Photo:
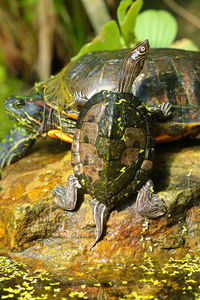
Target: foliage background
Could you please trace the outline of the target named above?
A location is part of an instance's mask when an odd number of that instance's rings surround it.
[[[35,81],[42,80],[59,71],[81,48],[84,44],[89,42],[98,34],[102,27],[112,19],[117,20],[117,10],[120,0],[93,0],[91,5],[91,0],[1,0],[0,5],[0,112],[1,125],[0,130],[0,137],[5,136],[12,125],[3,112],[3,100],[13,94],[24,95],[28,89],[32,86]],[[163,9],[167,10],[174,15],[178,23],[178,30],[177,39],[190,38],[200,50],[200,21],[198,18],[200,15],[200,0],[194,0],[190,1],[184,0],[156,0],[152,1],[144,0],[141,12],[150,9]],[[192,13],[187,21],[183,16],[185,14],[178,8],[170,5],[175,3],[179,5],[187,11]]]

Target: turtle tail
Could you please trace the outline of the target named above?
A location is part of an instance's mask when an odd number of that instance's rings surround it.
[[[109,214],[110,210],[106,205],[101,202],[100,202],[95,198],[94,198],[91,203],[92,203],[93,212],[94,220],[95,220],[97,233],[96,234],[96,238],[92,244],[90,248],[90,250],[92,249],[101,238],[103,234],[104,230]]]

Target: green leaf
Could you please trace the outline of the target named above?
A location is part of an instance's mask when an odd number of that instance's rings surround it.
[[[85,54],[93,51],[106,50],[110,50],[119,49],[125,47],[122,37],[121,37],[119,29],[117,24],[116,21],[112,20],[104,26],[102,30],[96,38],[91,42],[82,47],[78,54],[71,59],[72,61]]]
[[[143,0],[137,0],[133,2],[133,0],[122,0],[119,5],[118,9],[117,10],[118,21],[120,26],[121,32],[125,42],[126,46],[129,47],[131,42],[133,42],[133,37],[136,20],[136,19],[141,8],[143,4]]]
[[[120,27],[121,27],[121,26],[124,22],[128,7],[132,4],[133,0],[122,0],[119,5],[117,9],[117,16]]]
[[[105,43],[110,49],[111,50],[115,49],[119,49],[125,46],[124,45],[124,44],[120,34],[119,28],[116,22],[117,21],[112,20],[104,26],[103,31],[103,39]]]
[[[72,57],[71,60],[72,61],[73,61],[89,52],[96,51],[104,50],[105,46],[101,41],[92,41],[92,42],[85,44],[77,54],[77,55]]]
[[[174,40],[176,36],[177,32],[177,24],[176,20],[171,14],[166,11],[162,10],[147,10],[143,12],[137,17],[137,20],[135,28],[135,35],[137,39],[137,40],[142,41],[148,38],[150,43],[151,48],[152,47],[170,47]]]

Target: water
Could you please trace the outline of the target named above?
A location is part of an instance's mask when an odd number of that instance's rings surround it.
[[[193,257],[186,255],[183,259],[179,260],[171,259],[161,266],[148,258],[140,265],[136,265],[132,263],[128,265],[118,264],[113,265],[101,264],[94,266],[83,265],[76,269],[73,265],[73,269],[58,268],[55,272],[48,272],[43,269],[33,269],[25,263],[15,261],[7,257],[0,256],[0,293],[1,299],[72,299],[162,299],[184,299],[200,299],[200,260],[199,256]]]

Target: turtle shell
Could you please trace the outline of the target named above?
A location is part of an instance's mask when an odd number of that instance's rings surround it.
[[[150,105],[164,102],[168,102],[173,105],[200,105],[200,52],[191,51],[187,51],[179,49],[153,49],[151,48],[145,60],[144,67],[137,78],[134,81],[132,91],[135,96],[141,99],[146,104]],[[65,80],[68,80],[68,88],[72,94],[76,91],[80,91],[89,99],[95,94],[103,90],[109,90],[116,92],[118,87],[119,75],[122,61],[130,49],[119,49],[121,50],[91,52],[70,63],[66,69],[65,76]]]
[[[179,106],[184,105],[200,105],[200,52],[188,51],[177,49],[151,49],[145,61],[144,67],[141,73],[134,81],[132,91],[134,95],[142,99],[144,103],[149,105],[158,104],[164,102]],[[46,81],[39,84],[36,88],[42,90],[44,93],[45,102],[50,106],[57,110],[61,111],[67,108],[75,109],[74,97],[74,93],[80,91],[89,99],[95,94],[103,90],[110,90],[116,93],[118,85],[120,69],[122,61],[130,49],[119,49],[121,50],[91,52],[66,65],[60,72]],[[182,122],[185,121],[184,115]]]
[[[75,132],[72,147],[72,164],[75,174],[83,188],[90,194],[98,200],[110,207],[114,206],[116,202],[128,197],[139,189],[147,180],[152,167],[152,163],[154,156],[154,141],[151,120],[151,116],[148,111],[138,98],[129,93],[115,93],[105,90],[94,95],[86,104],[80,113]]]

